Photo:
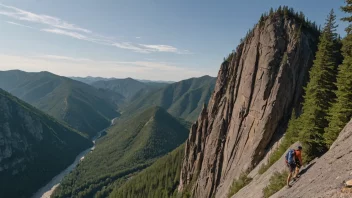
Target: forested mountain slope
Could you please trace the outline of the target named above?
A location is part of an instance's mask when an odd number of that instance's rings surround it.
[[[177,197],[177,187],[179,183],[179,176],[184,153],[184,145],[181,146],[165,156],[159,159],[152,165],[144,170],[133,177],[123,185],[119,187],[116,187],[109,197],[118,198],[136,198],[134,197],[143,198],[170,197]]]
[[[60,123],[53,118],[43,113],[26,103],[0,89],[0,184],[0,193],[1,197],[12,197],[25,198],[29,197],[53,177],[69,165],[81,151],[90,147],[93,143],[78,132]]]
[[[55,192],[53,197],[92,197],[95,195],[99,197],[105,197],[110,193],[114,186],[120,186],[130,174],[145,168],[150,165],[158,158],[176,148],[184,142],[188,135],[188,125],[173,117],[160,107],[153,107],[137,114],[130,119],[121,121],[109,129],[107,135],[97,142],[96,148],[92,153],[88,154],[83,162],[70,174],[63,180],[61,184]]]

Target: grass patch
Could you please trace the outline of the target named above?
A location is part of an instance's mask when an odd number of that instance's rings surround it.
[[[280,159],[283,154],[285,154],[285,152],[289,146],[285,145],[287,144],[283,144],[281,145],[280,145],[278,149],[274,151],[272,155],[270,156],[269,161],[267,164],[263,164],[258,171],[259,174],[263,174],[264,173],[276,162]]]
[[[274,194],[280,190],[284,187],[285,187],[286,183],[287,175],[288,177],[288,173],[289,172],[285,171],[281,173],[277,172],[275,172],[273,176],[270,178],[269,185],[263,189],[263,193],[265,198],[269,198],[270,196]]]
[[[238,179],[233,181],[232,186],[231,184],[230,190],[228,194],[228,198],[232,197],[235,194],[241,189],[247,185],[252,181],[252,178],[248,177],[248,173],[242,173]]]

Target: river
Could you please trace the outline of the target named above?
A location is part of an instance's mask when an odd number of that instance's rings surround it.
[[[54,177],[51,181],[37,191],[32,197],[33,198],[50,198],[50,197],[53,192],[59,185],[62,179],[73,170],[78,165],[80,161],[84,159],[84,156],[90,152],[90,151],[95,149],[95,144],[96,140],[100,138],[102,135],[102,133],[107,129],[103,129],[105,130],[100,131],[96,136],[92,138],[92,141],[94,145],[90,148],[85,150],[78,155],[77,156],[72,164],[69,166],[59,174]],[[111,121],[111,125],[113,125],[116,118]]]

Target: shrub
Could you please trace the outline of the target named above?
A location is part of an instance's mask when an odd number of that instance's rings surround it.
[[[272,177],[271,177],[269,181],[269,185],[263,189],[263,193],[265,198],[269,198],[270,196],[274,194],[280,190],[286,185],[286,180],[289,172],[285,171],[281,173],[277,172],[275,172]]]
[[[231,184],[230,190],[228,194],[228,196],[229,198],[233,196],[235,194],[241,189],[247,185],[252,181],[252,178],[248,177],[248,173],[242,173],[238,179],[233,181],[232,186]]]

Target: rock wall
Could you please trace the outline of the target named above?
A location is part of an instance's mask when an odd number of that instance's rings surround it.
[[[290,115],[293,108],[298,108],[302,99],[303,87],[307,83],[309,69],[312,65],[317,45],[318,35],[313,33],[310,29],[302,28],[295,18],[285,18],[281,16],[269,17],[259,25],[256,25],[251,34],[238,46],[234,55],[229,61],[225,61],[221,66],[219,71],[215,90],[207,108],[204,108],[196,123],[192,126],[185,148],[185,157],[181,171],[179,191],[190,189],[193,197],[225,197],[232,182],[244,171],[252,170],[261,160],[274,140],[284,132]]]

